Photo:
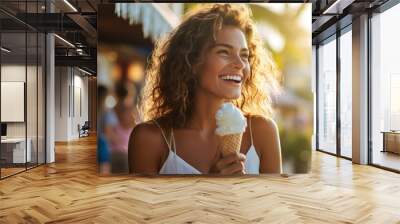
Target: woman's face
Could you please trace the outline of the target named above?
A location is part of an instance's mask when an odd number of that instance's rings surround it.
[[[204,63],[199,68],[199,91],[204,91],[218,98],[232,100],[240,97],[244,80],[248,78],[250,72],[249,57],[249,51],[247,45],[245,34],[239,28],[232,26],[225,26],[217,33],[215,44],[208,48],[204,54]]]

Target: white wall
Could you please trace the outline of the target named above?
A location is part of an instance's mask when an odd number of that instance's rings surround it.
[[[30,78],[31,73],[36,75],[36,67],[32,66],[28,66],[27,68],[29,83],[28,81],[29,86],[27,88],[27,107],[30,107],[27,114],[28,126],[28,137],[30,137],[29,134],[34,132],[36,138],[36,122],[37,118],[36,109],[37,104],[36,93],[36,80]],[[26,74],[25,65],[12,65],[1,65],[1,81],[11,81],[26,82],[25,77]],[[7,137],[25,137],[25,122],[7,122]],[[1,110],[7,110],[7,108],[1,108]],[[33,110],[36,113],[32,113]]]
[[[1,68],[1,81],[20,81],[25,82],[25,65],[2,65]],[[10,123],[7,123],[7,137],[25,137],[25,123],[23,122],[15,122]],[[1,108],[1,110],[6,110],[6,108]]]
[[[77,128],[78,124],[83,125],[85,121],[88,121],[88,79],[85,75],[85,77],[81,76],[82,73],[78,73],[78,75],[76,75],[77,70],[74,70],[75,75],[74,76],[74,93],[75,95],[73,97],[75,101],[74,102],[75,107],[74,105],[73,111],[75,111],[76,112],[71,115],[73,115],[72,124],[72,133],[71,131],[72,136],[77,137],[79,133]]]
[[[2,65],[1,68],[1,81],[16,81],[25,82],[25,72],[26,74],[25,68],[26,70],[25,65],[20,65],[14,64],[16,65]],[[25,137],[25,123],[23,122],[10,122],[12,123],[7,123],[7,136],[10,137]],[[1,108],[1,110],[5,110],[8,108]]]
[[[79,138],[78,128],[78,124],[83,125],[88,119],[88,78],[77,69],[70,67],[56,67],[55,98],[55,123],[56,127],[55,138],[56,141],[67,141]],[[80,105],[82,111],[80,112]]]
[[[55,114],[54,112],[55,120],[55,141],[67,141],[68,139],[68,109],[69,106],[68,103],[69,98],[68,93],[69,80],[68,71],[68,67],[56,67],[55,70]]]

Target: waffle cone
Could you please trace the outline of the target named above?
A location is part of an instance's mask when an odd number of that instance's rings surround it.
[[[220,149],[222,153],[223,157],[227,156],[227,155],[235,153],[240,151],[240,149],[242,138],[243,133],[236,133],[238,134],[233,134],[221,136],[220,137],[221,142]]]

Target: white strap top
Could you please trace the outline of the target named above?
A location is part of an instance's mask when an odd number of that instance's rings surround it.
[[[159,174],[200,174],[202,173],[188,163],[179,156],[178,156],[176,152],[176,148],[175,139],[173,133],[173,129],[171,129],[171,136],[173,145],[170,144],[171,141],[168,141],[164,132],[160,125],[154,120],[154,123],[160,128],[163,138],[164,138],[169,149],[169,153],[167,158],[164,163],[159,172]],[[249,119],[249,125],[251,141],[251,145],[246,155],[245,168],[246,174],[259,174],[259,168],[260,160],[258,155],[253,144],[253,139],[251,127],[251,119]]]

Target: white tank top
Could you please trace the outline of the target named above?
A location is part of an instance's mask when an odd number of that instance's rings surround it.
[[[167,158],[164,163],[159,172],[159,174],[200,174],[202,173],[188,163],[179,156],[178,156],[176,152],[175,141],[173,134],[173,128],[171,131],[171,136],[173,143],[173,148],[170,144],[165,135],[163,130],[159,124],[154,120],[154,123],[160,128],[162,135],[165,140],[167,144],[169,149],[169,153]],[[246,155],[245,170],[246,174],[259,174],[259,168],[260,160],[258,155],[253,144],[253,140],[251,126],[251,119],[249,119],[249,125],[251,141],[251,145]]]

